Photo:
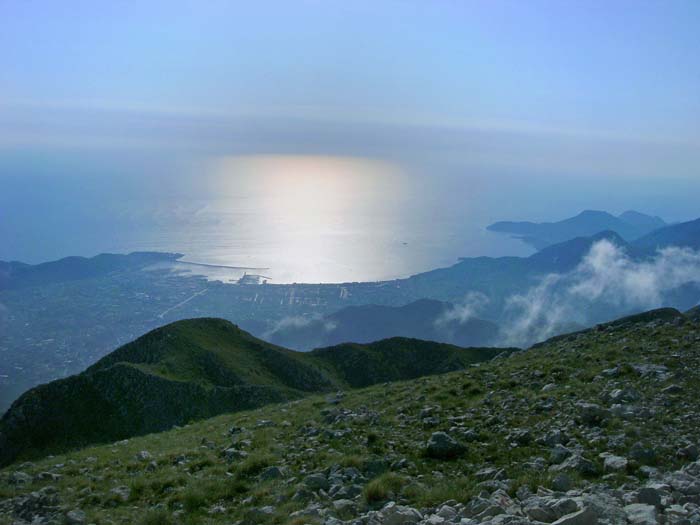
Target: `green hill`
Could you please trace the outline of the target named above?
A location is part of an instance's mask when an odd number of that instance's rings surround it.
[[[698,319],[665,308],[550,340],[534,348],[452,372],[294,400],[208,419],[163,432],[98,446],[0,470],[0,523],[134,523],[144,525],[173,524],[377,524],[568,524],[698,523],[700,474],[697,426],[700,410],[700,329]],[[363,347],[353,346],[314,351],[306,365],[339,383],[357,384],[350,354],[342,371],[335,361],[348,348],[359,353]],[[392,340],[374,344],[365,354],[368,360],[383,359],[393,374],[413,373],[421,365],[393,365],[388,355],[403,351],[402,360],[415,356],[411,341]],[[207,341],[219,346],[228,330],[254,345],[255,341],[220,321],[202,320],[164,327],[162,336],[181,328],[189,335],[188,323],[202,329],[213,324],[222,333]],[[141,339],[151,363],[132,366],[155,366],[168,351]],[[440,346],[441,358],[459,350]],[[92,418],[93,425],[106,417],[97,413]],[[266,382],[271,372],[260,372]],[[267,351],[284,351],[267,345]]]
[[[0,463],[5,464],[19,457],[29,457],[163,430],[222,413],[258,407],[268,403],[296,399],[313,392],[323,392],[462,369],[471,363],[489,359],[503,351],[496,349],[466,349],[438,343],[398,338],[367,345],[348,344],[307,353],[296,352],[263,342],[225,320],[204,318],[176,322],[155,330],[116,350],[80,374],[39,386],[22,395],[0,420]]]

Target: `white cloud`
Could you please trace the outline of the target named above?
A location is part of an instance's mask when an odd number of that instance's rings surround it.
[[[325,319],[319,315],[314,315],[312,316],[287,316],[276,322],[263,336],[264,338],[268,338],[280,332],[300,330],[315,325],[322,329],[325,333],[329,333],[337,328],[337,324],[333,321]]]
[[[490,301],[486,295],[480,292],[474,291],[468,293],[465,297],[463,301],[447,310],[435,320],[435,326],[440,327],[456,322],[460,324],[464,323],[476,317],[487,306]]]
[[[594,317],[602,312],[617,314],[652,309],[666,305],[667,294],[684,285],[700,284],[700,253],[686,248],[671,247],[660,250],[651,258],[640,261],[630,258],[624,250],[607,240],[601,240],[592,246],[589,252],[575,269],[568,273],[547,275],[535,286],[525,293],[511,296],[507,301],[502,330],[502,344],[525,346],[553,335],[574,323],[586,326],[595,321]]]

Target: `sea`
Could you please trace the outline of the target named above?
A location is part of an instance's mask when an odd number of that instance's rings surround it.
[[[191,173],[174,175],[137,172],[67,172],[4,176],[0,196],[0,259],[37,263],[72,255],[90,256],[105,252],[162,251],[183,253],[182,261],[206,264],[194,271],[225,280],[242,272],[264,276],[271,283],[373,281],[398,278],[454,264],[462,257],[491,256],[528,256],[534,250],[516,238],[487,231],[487,225],[498,220],[560,220],[586,209],[605,209],[616,213],[632,208],[651,213],[661,213],[653,184],[648,189],[619,191],[614,182],[592,186],[589,179],[498,173],[415,173],[383,162],[329,157],[279,155],[242,159],[220,159]]]

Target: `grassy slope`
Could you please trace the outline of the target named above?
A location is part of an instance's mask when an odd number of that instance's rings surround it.
[[[610,438],[618,442],[616,452],[626,454],[634,443],[651,444],[658,453],[653,465],[667,470],[681,465],[675,450],[697,436],[700,389],[700,323],[691,320],[679,327],[677,320],[657,321],[646,318],[553,340],[536,349],[453,373],[349,391],[338,405],[319,396],[210,419],[172,431],[132,439],[128,443],[100,446],[4,471],[0,477],[20,468],[31,475],[46,471],[62,475],[58,481],[36,481],[20,488],[0,484],[0,497],[11,497],[52,484],[65,508],[82,508],[92,523],[170,523],[175,515],[183,523],[231,523],[246,518],[255,523],[315,523],[314,516],[296,519],[289,516],[317,499],[312,495],[295,499],[300,480],[309,473],[327,470],[335,464],[358,467],[368,479],[356,504],[370,508],[389,498],[416,506],[430,506],[452,499],[464,501],[480,491],[475,473],[484,466],[503,468],[514,482],[511,492],[522,486],[550,485],[552,474],[539,469],[531,461],[537,457],[548,457],[549,449],[536,440],[557,427],[582,447],[584,455],[600,466],[599,453],[610,450]],[[633,388],[640,394],[639,404],[652,408],[640,418],[613,417],[598,429],[577,422],[575,403],[582,400],[600,403],[613,388]],[[421,448],[431,433],[442,429],[456,436],[471,429],[479,438],[469,443],[466,455],[452,462],[424,458]],[[666,366],[671,377],[658,379],[639,376],[632,365],[653,364]],[[605,475],[611,485],[640,476],[640,463],[632,460],[626,472]],[[219,452],[233,443],[249,453],[247,459],[226,462]],[[288,471],[281,479],[264,481],[258,475],[268,465],[284,466]],[[529,429],[534,440],[517,446],[509,436],[514,429]],[[422,424],[420,413],[431,406],[440,423],[429,427]],[[149,450],[155,462],[151,470],[135,457],[138,451]],[[131,488],[128,500],[123,502],[110,491],[119,485]],[[255,514],[253,509],[271,505],[275,511],[268,515]],[[398,459],[407,459],[407,465],[380,473]],[[620,374],[614,378],[601,373],[617,365]],[[663,389],[674,383],[681,390],[666,394]],[[232,438],[227,430],[233,426],[244,428]],[[550,382],[556,387],[544,393],[541,388]],[[577,486],[590,480],[574,476]],[[217,505],[223,513],[209,513]],[[338,431],[351,431],[339,438]]]
[[[0,463],[59,452],[93,443],[106,442],[162,430],[226,412],[252,408],[273,402],[295,399],[311,393],[414,377],[464,368],[470,363],[490,358],[498,352],[493,349],[467,349],[430,342],[398,338],[370,345],[344,345],[311,353],[294,352],[259,340],[227,321],[216,319],[196,319],[177,322],[155,330],[113,352],[81,374],[40,386],[24,394],[10,409],[0,422]]]

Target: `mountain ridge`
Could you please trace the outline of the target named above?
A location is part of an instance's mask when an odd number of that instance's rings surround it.
[[[497,341],[498,327],[496,323],[469,315],[469,319],[452,318],[459,315],[459,306],[449,303],[432,299],[420,299],[401,306],[395,306],[371,304],[348,306],[323,317],[297,318],[298,322],[280,323],[272,330],[265,333],[264,338],[273,343],[303,351],[315,347],[339,345],[346,342],[367,343],[393,337],[402,337],[434,341],[465,347],[476,347],[491,346]]]
[[[487,227],[489,231],[512,234],[539,250],[551,245],[567,241],[574,238],[591,236],[603,231],[613,231],[627,241],[632,241],[666,225],[662,219],[630,210],[623,213],[616,217],[608,212],[595,210],[584,210],[576,216],[554,222],[543,222],[539,223],[528,221],[500,221],[492,224]]]
[[[257,407],[268,403],[300,398],[310,393],[325,392],[455,370],[515,349],[465,348],[415,339],[395,338],[366,345],[347,344],[306,353],[289,350],[258,339],[229,322],[221,319],[201,318],[175,322],[152,331],[119,348],[81,373],[33,388],[16,400],[0,421],[0,464],[5,464],[17,457],[57,451],[159,431],[197,419],[211,417],[223,412]]]

